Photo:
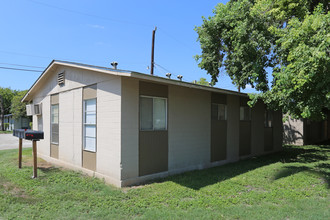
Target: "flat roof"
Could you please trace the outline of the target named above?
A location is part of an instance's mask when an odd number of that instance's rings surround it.
[[[48,66],[41,74],[28,91],[22,99],[21,102],[29,101],[32,99],[31,95],[36,92],[36,85],[42,82],[47,74],[54,68],[57,66],[64,66],[77,68],[87,70],[105,73],[107,74],[120,76],[123,77],[130,77],[150,81],[166,84],[198,89],[214,92],[225,94],[237,95],[247,97],[247,94],[230,90],[223,89],[214,87],[201,85],[193,83],[158,76],[132,71],[116,69],[79,63],[74,62],[57,60],[53,60]]]

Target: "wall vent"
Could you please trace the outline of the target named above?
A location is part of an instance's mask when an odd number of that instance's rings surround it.
[[[59,73],[58,74],[58,85],[61,85],[59,86],[64,85],[65,79],[65,73],[63,72]]]

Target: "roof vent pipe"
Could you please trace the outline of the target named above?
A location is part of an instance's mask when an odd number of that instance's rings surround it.
[[[118,62],[115,61],[110,64],[112,65],[114,69],[117,69]]]
[[[171,76],[171,73],[166,73],[166,75],[170,80]]]
[[[182,75],[178,75],[177,77],[181,82],[183,77]]]

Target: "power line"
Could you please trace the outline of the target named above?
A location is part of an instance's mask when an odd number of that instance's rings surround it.
[[[23,56],[39,58],[55,60],[57,59],[60,60],[65,60],[79,62],[90,62],[92,61],[83,60],[71,59],[63,58],[59,58],[43,56],[29,54],[16,52],[6,51],[0,50],[0,53],[4,53],[16,55]]]
[[[46,69],[43,67],[34,66],[24,65],[19,64],[5,63],[1,63],[0,61],[0,64],[9,65],[15,66],[26,67],[35,68]]]
[[[23,71],[38,72],[44,72],[39,70],[24,69],[16,68],[4,67],[0,67],[0,69],[5,69],[12,70]]]
[[[68,12],[86,16],[93,17],[104,20],[106,20],[119,23],[125,23],[129,24],[142,26],[149,27],[153,27],[153,25],[139,23],[128,21],[113,19],[97,15],[87,13],[79,11],[66,8],[64,8],[49,4],[46,3],[33,0],[28,0],[28,1],[48,7],[53,8],[60,10],[66,11]],[[160,32],[161,30],[163,33],[188,49],[195,52],[193,49],[182,41],[177,39],[177,38],[170,34],[166,31],[164,29],[160,28]]]
[[[139,23],[128,21],[113,19],[97,15],[87,13],[75,10],[64,8],[49,4],[46,3],[33,0],[28,0],[31,2],[48,7],[53,8],[60,10],[66,11],[72,13],[78,14],[86,16],[93,17],[97,18],[114,22],[121,23],[125,23],[135,25],[143,26],[147,27],[151,27],[153,25],[150,25]]]
[[[28,54],[15,52],[7,51],[0,50],[1,53],[5,53],[9,54],[18,55],[32,57],[39,58],[52,59],[54,58],[43,56],[41,56]]]

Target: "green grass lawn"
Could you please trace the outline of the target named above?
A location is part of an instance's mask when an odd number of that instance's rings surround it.
[[[0,134],[12,134],[14,132],[12,131],[0,131]]]
[[[283,152],[262,157],[254,158],[223,166],[200,171],[195,171],[162,179],[140,186],[120,189],[104,184],[102,180],[88,177],[80,173],[52,167],[43,161],[39,161],[38,179],[31,179],[32,174],[31,161],[31,149],[23,149],[23,167],[20,171],[17,167],[17,150],[0,150],[0,219],[29,219],[33,218],[52,219],[124,219],[131,218],[154,219],[278,219],[330,219],[330,202],[329,186],[330,164],[329,158],[330,152],[330,146],[314,146],[296,147],[286,146]]]

